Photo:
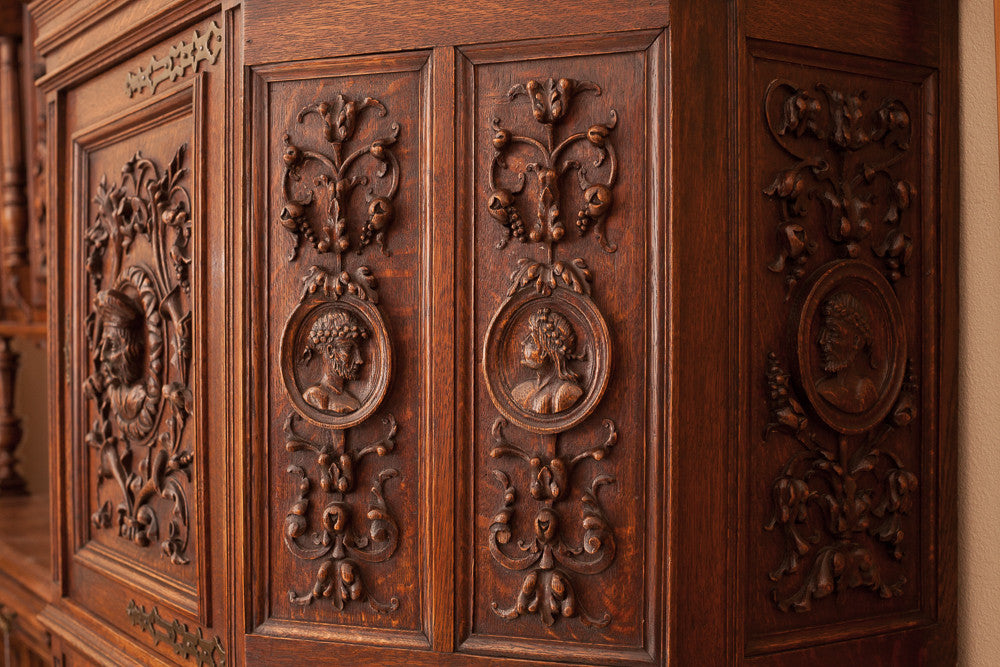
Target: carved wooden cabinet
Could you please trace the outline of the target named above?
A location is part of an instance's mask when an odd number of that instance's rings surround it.
[[[517,663],[632,664],[945,664],[954,661],[955,605],[954,475],[955,267],[955,10],[945,2],[755,2],[353,3],[34,0],[47,124],[51,458],[55,599],[37,615],[61,664]]]

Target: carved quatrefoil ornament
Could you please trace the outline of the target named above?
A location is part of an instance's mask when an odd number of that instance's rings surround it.
[[[539,434],[551,434],[569,430],[590,415],[602,397],[609,379],[610,349],[607,325],[593,301],[587,296],[559,286],[546,296],[531,289],[521,289],[505,300],[492,319],[487,330],[482,361],[487,390],[497,408],[506,419],[520,427]]]
[[[906,342],[901,306],[891,286],[881,272],[869,264],[854,260],[831,262],[819,268],[810,278],[792,312],[792,325],[795,330],[798,367],[802,388],[819,417],[834,430],[844,434],[863,433],[882,421],[893,406],[903,383],[906,366]]]
[[[360,424],[375,411],[385,396],[391,375],[391,346],[386,325],[378,308],[372,301],[347,293],[334,298],[323,297],[321,293],[307,296],[291,314],[283,333],[280,356],[283,381],[294,409],[304,418],[317,426],[339,429],[346,429]]]

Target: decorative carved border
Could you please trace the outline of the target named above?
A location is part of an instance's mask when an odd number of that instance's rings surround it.
[[[190,44],[182,41],[170,48],[164,57],[151,56],[147,67],[139,67],[137,72],[129,72],[126,78],[125,89],[130,98],[149,87],[151,93],[155,93],[158,86],[165,81],[175,81],[186,74],[189,69],[193,73],[198,71],[204,61],[214,66],[222,50],[223,31],[213,20],[208,29],[202,34],[197,29],[192,32]]]
[[[196,633],[189,630],[187,625],[175,620],[169,622],[161,616],[155,605],[148,613],[144,606],[138,606],[134,600],[130,600],[127,608],[126,613],[133,626],[139,626],[142,631],[151,635],[155,646],[163,642],[169,645],[175,654],[199,665],[207,665],[211,667],[220,667],[226,664],[226,654],[220,637],[216,636],[210,639],[204,637],[202,629],[198,627]]]

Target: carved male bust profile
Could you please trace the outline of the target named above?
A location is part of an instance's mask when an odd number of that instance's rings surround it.
[[[323,365],[323,374],[320,382],[303,392],[303,399],[310,405],[320,410],[341,414],[346,414],[356,411],[360,406],[360,402],[346,387],[346,382],[358,379],[363,362],[359,343],[368,337],[368,333],[353,315],[340,309],[316,319],[308,335],[309,347],[321,358]]]
[[[101,327],[97,353],[100,375],[106,389],[111,410],[124,436],[134,438],[140,437],[149,424],[143,410],[148,395],[142,381],[146,349],[144,339],[145,319],[141,309],[130,296],[116,289],[108,289],[98,293],[96,297],[96,308]]]
[[[866,411],[878,400],[878,390],[870,375],[872,370],[877,368],[872,357],[873,336],[868,312],[859,300],[848,292],[839,292],[830,297],[822,306],[822,322],[817,342],[821,350],[823,369],[829,376],[816,382],[816,389],[823,398],[835,407],[845,412],[856,414]]]
[[[536,372],[536,377],[518,384],[512,391],[512,399],[524,409],[539,414],[553,414],[567,410],[577,402],[583,393],[579,376],[568,368],[568,362],[580,358],[575,352],[576,336],[568,320],[562,315],[547,308],[542,308],[529,317],[528,333],[522,344],[521,365]]]

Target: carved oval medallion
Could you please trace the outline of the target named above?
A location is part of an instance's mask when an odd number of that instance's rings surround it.
[[[885,418],[900,390],[905,372],[906,344],[901,307],[890,285],[878,270],[864,262],[849,260],[833,262],[819,268],[810,279],[805,295],[793,314],[793,324],[797,329],[797,347],[799,375],[803,389],[818,416],[833,429],[846,434],[862,433]]]
[[[391,372],[391,348],[386,327],[378,308],[372,302],[345,295],[338,299],[304,302],[295,309],[286,324],[281,343],[281,364],[283,380],[293,406],[300,415],[316,425],[339,429],[349,428],[362,422],[376,409],[386,394]]]
[[[506,300],[494,316],[487,330],[482,361],[488,392],[498,410],[512,423],[536,433],[557,433],[573,427],[589,415],[600,400],[607,385],[609,373],[609,336],[606,323],[595,305],[589,298],[571,290],[558,288],[547,296],[530,289],[520,290]]]

